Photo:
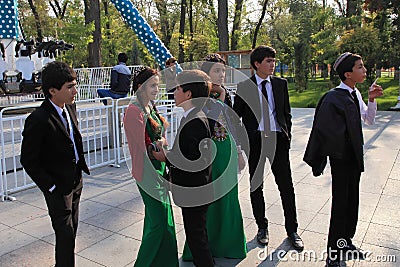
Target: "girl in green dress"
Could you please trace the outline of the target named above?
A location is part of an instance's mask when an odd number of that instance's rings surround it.
[[[156,149],[157,145],[163,146],[167,145],[164,135],[168,123],[157,111],[156,107],[153,102],[156,98],[159,91],[159,77],[156,70],[145,67],[133,78],[133,91],[135,92],[136,98],[131,101],[126,111],[124,119],[124,126],[132,161],[132,174],[136,181],[145,206],[145,214],[142,240],[136,261],[134,266],[142,267],[151,266],[166,266],[179,267],[175,228],[172,209],[168,192],[165,185],[166,169],[165,163],[156,160],[152,154],[152,150]]]
[[[209,206],[207,217],[207,230],[209,243],[212,254],[215,257],[237,258],[242,259],[246,257],[247,250],[241,211],[238,198],[238,187],[237,182],[238,160],[239,158],[239,169],[243,169],[245,164],[244,160],[241,154],[241,150],[236,147],[235,142],[227,129],[228,125],[224,110],[232,107],[232,103],[229,94],[223,84],[225,77],[226,68],[224,59],[218,54],[210,54],[204,60],[201,69],[210,76],[213,85],[211,95],[217,101],[211,101],[210,112],[213,118],[218,118],[210,127],[212,131],[212,138],[217,150],[215,158],[212,164],[212,176],[214,183],[214,192],[217,200]],[[183,260],[191,260],[192,256],[190,250],[185,243],[183,255]]]

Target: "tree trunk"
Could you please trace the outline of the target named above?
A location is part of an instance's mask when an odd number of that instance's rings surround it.
[[[219,0],[218,3],[218,17],[217,24],[218,28],[219,46],[219,50],[222,51],[228,51],[229,49],[229,44],[228,23],[228,5],[227,0]]]
[[[109,12],[108,7],[109,1],[107,0],[103,0],[104,14],[105,12],[106,22],[105,24],[106,28],[106,33],[104,33],[108,36],[110,36],[110,34],[109,30],[111,29]]]
[[[346,15],[346,11],[345,11],[341,1],[339,0],[334,0],[334,1],[337,5],[337,7],[340,13],[344,16]]]
[[[106,19],[105,28],[105,36],[107,40],[111,40],[111,38],[112,38],[110,33],[111,29],[111,25],[110,23],[111,21],[109,13],[109,7],[108,9],[109,4],[109,0],[102,0],[104,10],[104,14]],[[107,56],[109,59],[114,58],[115,58],[113,45],[111,45],[108,49]],[[112,42],[110,43],[112,44]]]
[[[40,22],[39,15],[33,2],[33,0],[28,0],[29,4],[30,7],[34,16],[35,20],[36,27],[37,31],[37,39],[39,42],[43,41],[43,37],[41,24]]]
[[[258,33],[265,16],[267,4],[268,4],[268,0],[265,0],[263,4],[262,11],[261,15],[255,29],[253,39],[252,45],[252,49],[254,49],[256,46]]]
[[[295,44],[294,44],[295,66],[295,75],[296,83],[295,87],[297,92],[302,92],[307,89],[308,83],[307,85],[308,75],[308,63],[307,61],[308,57],[307,52],[307,48],[308,44],[301,41]]]
[[[189,0],[189,24],[190,40],[192,43],[194,35],[193,22],[193,0]],[[193,51],[190,51],[189,58],[189,62],[193,62]]]
[[[235,11],[233,23],[231,38],[231,50],[237,50],[238,44],[240,27],[241,21],[241,17],[243,2],[243,0],[235,0]]]
[[[101,66],[101,36],[100,13],[100,5],[99,0],[84,0],[85,9],[84,13],[85,17],[85,25],[90,25],[88,24],[94,23],[95,29],[92,34],[93,36],[93,42],[88,44],[88,67],[97,67]]]
[[[155,0],[156,7],[159,13],[160,17],[160,22],[162,35],[161,38],[162,41],[166,47],[170,47],[169,46],[172,36],[176,20],[172,17],[172,21],[170,23],[170,19],[169,15],[170,13],[167,9],[167,1],[161,0]]]
[[[139,41],[135,40],[133,41],[132,58],[132,65],[139,65],[141,64],[140,53],[137,42]]]
[[[210,16],[211,14],[211,21],[217,25],[217,19],[218,21],[216,14],[213,2],[213,0],[209,0],[210,14],[211,12]],[[218,36],[218,33],[217,34]]]
[[[179,38],[179,50],[178,61],[179,63],[183,63],[185,59],[184,56],[184,40],[185,28],[185,24],[186,10],[187,4],[186,0],[181,0],[181,14],[180,19]]]
[[[63,6],[62,8],[58,0],[50,0],[49,3],[56,17],[60,19],[61,21],[64,18],[66,9],[69,2],[70,1],[64,1]]]

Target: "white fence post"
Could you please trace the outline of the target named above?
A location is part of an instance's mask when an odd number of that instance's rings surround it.
[[[126,159],[122,159],[121,154],[121,148],[123,151],[125,143],[126,142],[125,133],[123,129],[123,119],[125,112],[125,111],[129,104],[132,98],[131,97],[127,97],[125,98],[121,98],[116,100],[115,113],[114,112],[115,122],[115,131],[116,149],[117,147],[116,154],[116,161],[118,165],[122,162],[125,162]]]

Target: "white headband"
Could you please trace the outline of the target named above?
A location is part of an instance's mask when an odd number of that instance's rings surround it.
[[[334,70],[337,71],[337,69],[342,62],[348,57],[352,55],[352,53],[348,52],[344,52],[346,53],[341,54],[336,60],[333,66]]]

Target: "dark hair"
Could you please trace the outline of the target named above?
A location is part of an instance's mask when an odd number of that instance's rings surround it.
[[[144,84],[145,82],[153,76],[158,74],[157,70],[148,67],[144,67],[134,74],[132,85],[132,90],[135,94],[136,93],[140,85]]]
[[[255,62],[259,62],[260,63],[267,57],[275,58],[276,56],[276,50],[273,48],[268,46],[262,45],[260,45],[251,52],[250,57],[250,63],[254,70],[257,70],[257,67],[255,66]]]
[[[204,61],[200,69],[206,73],[208,75],[212,67],[215,63],[220,63],[224,65],[226,65],[226,62],[219,54],[215,53],[211,53],[213,54],[209,54],[202,60]]]
[[[118,56],[118,62],[121,62],[126,63],[128,59],[128,58],[127,54],[122,52],[123,53],[119,53]]]
[[[356,54],[352,54],[348,56],[337,66],[336,70],[341,80],[345,82],[346,78],[344,74],[347,72],[352,72],[356,61],[357,61],[363,58],[360,55]]]
[[[141,105],[144,112],[146,112],[146,110],[143,103],[142,102],[141,95],[138,90],[139,89],[139,85],[141,85],[145,84],[147,80],[148,80],[152,77],[158,74],[157,70],[148,67],[144,67],[135,74],[133,79],[132,86],[132,91],[136,93],[137,98],[137,102]],[[162,116],[159,113],[154,102],[152,102],[152,107],[155,112],[157,117],[161,120],[166,129],[169,125],[168,121]],[[159,125],[155,120],[150,117],[152,116],[148,116],[148,119],[151,126],[153,130],[157,129]]]
[[[209,96],[210,90],[210,85],[211,85],[209,76],[204,72],[199,70],[186,70],[179,73],[176,78],[178,85],[182,88],[183,92],[190,91],[191,91],[192,95],[192,98],[199,98],[203,97],[207,98]]]
[[[75,81],[77,77],[75,72],[68,64],[57,61],[46,64],[42,71],[42,84],[41,88],[45,96],[49,98],[52,96],[49,91],[52,87],[58,90],[61,90],[61,88],[66,82],[70,82]]]
[[[169,65],[176,62],[177,61],[176,58],[172,57],[168,59],[167,59],[165,63],[166,66],[170,66]]]

